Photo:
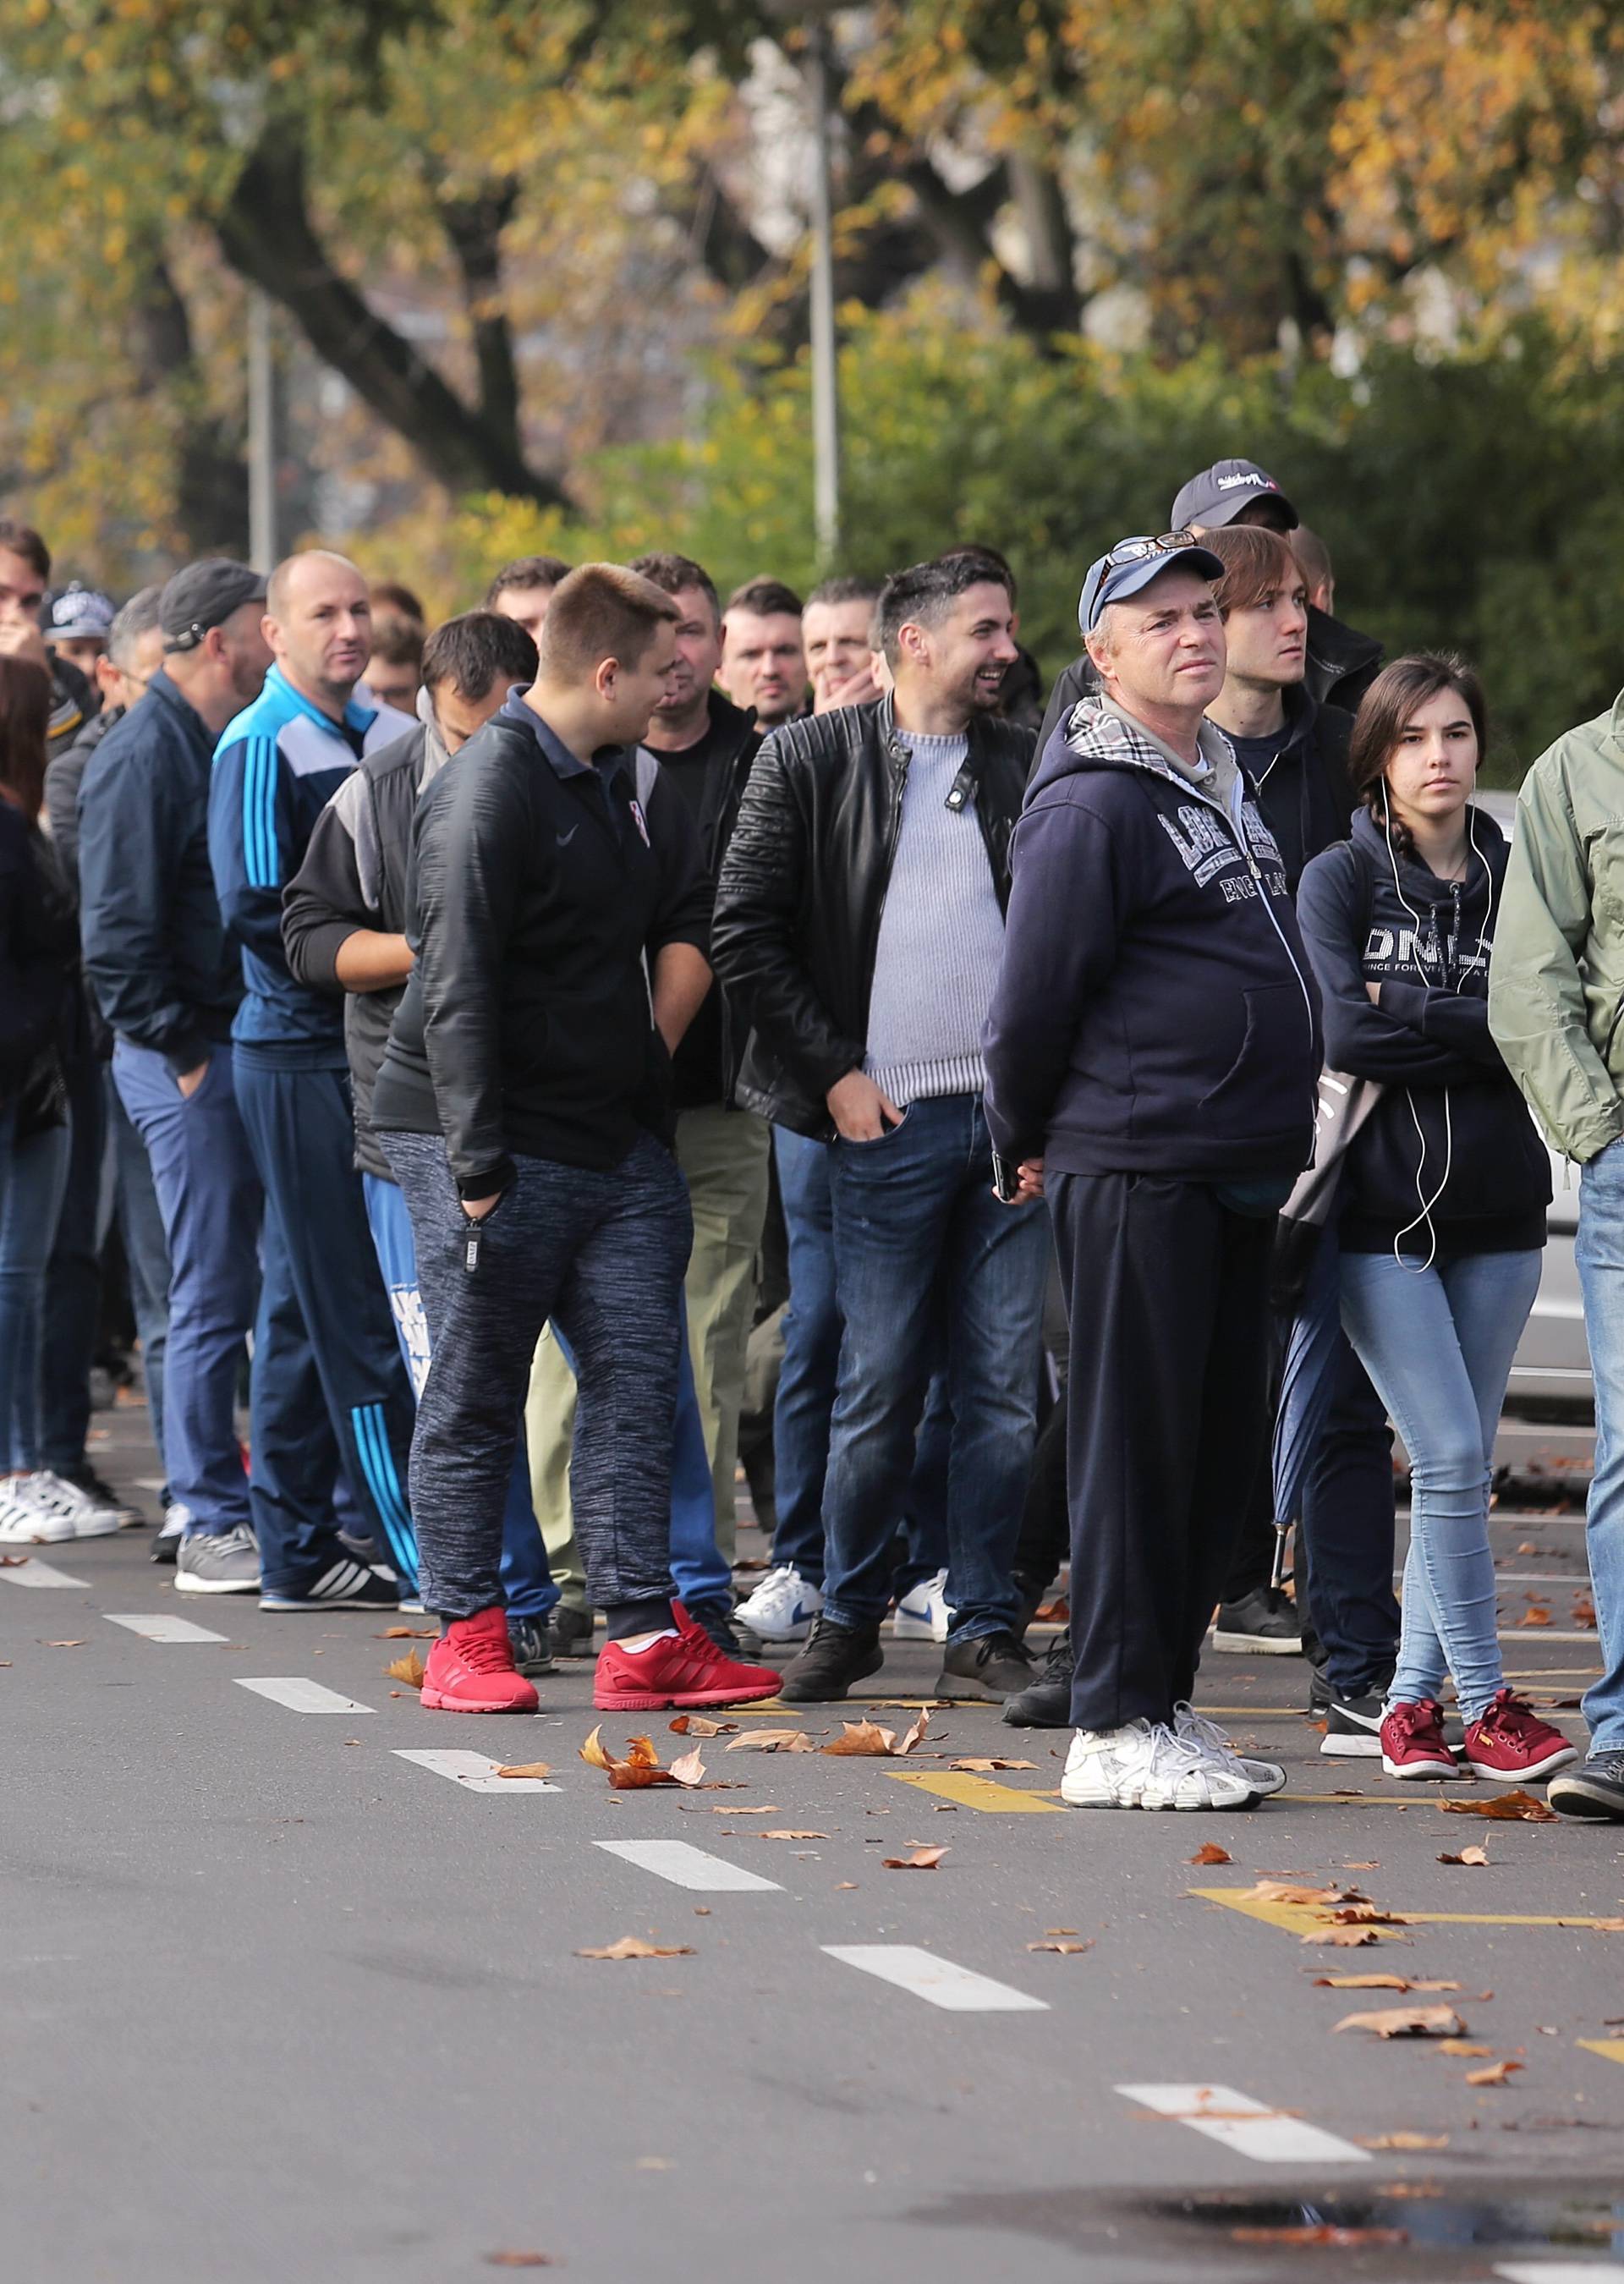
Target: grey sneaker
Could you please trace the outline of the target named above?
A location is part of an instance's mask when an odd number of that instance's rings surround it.
[[[550,1647],[554,1658],[582,1659],[595,1654],[594,1613],[567,1602],[559,1602],[550,1614]]]
[[[256,1593],[260,1587],[260,1554],[252,1532],[241,1527],[222,1534],[187,1533],[182,1539],[176,1559],[176,1589],[179,1592],[203,1593]]]
[[[549,1674],[556,1670],[547,1618],[517,1617],[510,1614],[507,1619],[507,1629],[516,1670],[521,1675],[531,1678]]]

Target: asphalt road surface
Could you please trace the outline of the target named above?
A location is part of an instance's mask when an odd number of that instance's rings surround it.
[[[479,1721],[426,1713],[385,1667],[410,1649],[378,1615],[271,1616],[244,1598],[177,1597],[135,1531],[0,1568],[0,1691],[7,1772],[0,1815],[0,2272],[56,2284],[469,2284],[501,2266],[555,2264],[581,2284],[980,2282],[1156,2284],[1176,2279],[1589,2280],[1624,2274],[1624,1938],[1621,1828],[1475,1819],[1316,1749],[1300,1660],[1207,1655],[1201,1693],[1238,1737],[1289,1765],[1287,1793],[1248,1816],[1099,1814],[1059,1807],[1062,1735],[1004,1729],[992,1708],[948,1708],[906,1760],[701,1749],[707,1774],[738,1789],[617,1793],[577,1756],[594,1721],[585,1662],[542,1681],[542,1718]],[[1581,1517],[1500,1513],[1495,1525],[1510,1670],[1578,1738],[1573,1701],[1597,1662],[1584,1615]],[[1314,1905],[1247,1903],[1248,1887],[1274,1877],[1356,1887],[1395,1917],[1367,1948],[1305,1945],[1326,1923]],[[1450,2005],[1473,2052],[1334,2027],[1350,2011]],[[930,1645],[900,1645],[867,1693],[900,1733],[935,1680]],[[101,1461],[125,1485],[152,1471],[140,1412],[114,1413]],[[722,1718],[831,1740],[841,1713],[802,1707]],[[1459,1987],[1429,1992],[1319,1988],[1316,1977],[1370,1972]],[[685,1748],[665,1722],[613,1717],[605,1733],[618,1751],[642,1725],[667,1761]],[[629,1936],[679,1956],[582,1957]],[[1003,1755],[1034,1769],[960,1772],[952,1760]],[[917,1848],[948,1850],[933,1871],[886,1868]],[[1346,2242],[1279,2241],[1279,2229],[1351,2231]],[[487,1772],[540,1761],[552,1774],[520,1784]],[[1500,2061],[1519,2065],[1498,2085],[1467,2082]],[[1492,1803],[1495,1787],[1455,1786],[1448,1796]],[[1482,1844],[1487,1866],[1440,1862]],[[1233,1860],[1191,1864],[1205,1842]]]

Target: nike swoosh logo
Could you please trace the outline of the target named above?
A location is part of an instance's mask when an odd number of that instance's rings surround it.
[[[560,848],[567,846],[580,829],[578,825],[568,832],[558,834],[558,841]]]

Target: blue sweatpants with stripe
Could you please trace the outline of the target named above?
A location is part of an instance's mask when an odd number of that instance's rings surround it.
[[[238,1044],[234,1062],[237,1103],[265,1193],[262,1288],[252,1365],[250,1500],[265,1590],[296,1595],[308,1590],[333,1561],[347,1558],[336,1535],[340,1525],[363,1529],[386,1550],[409,1593],[416,1584],[417,1552],[406,1494],[414,1405],[366,1217],[360,1176],[354,1167],[354,1131],[348,1073],[342,1068],[277,1068]]]
[[[425,1299],[420,1285],[411,1223],[403,1196],[395,1183],[365,1172],[362,1177],[369,1223],[394,1317],[399,1342],[415,1394],[420,1396],[433,1349]],[[537,1621],[546,1615],[561,1599],[551,1577],[544,1542],[534,1509],[528,1462],[521,1428],[503,1521],[501,1580],[507,1615]]]

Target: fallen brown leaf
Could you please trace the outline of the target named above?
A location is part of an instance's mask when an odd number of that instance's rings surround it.
[[[1624,1932],[1624,1917],[1597,1918],[1582,1923],[1589,1931],[1612,1934]],[[1558,1926],[1575,1926],[1581,1923],[1558,1920]]]
[[[1003,1771],[1032,1771],[1038,1765],[1029,1760],[993,1757],[961,1757],[951,1760],[949,1764],[951,1771],[968,1772]]]
[[[708,1738],[736,1732],[738,1724],[730,1722],[716,1722],[699,1714],[680,1714],[668,1724],[671,1733]]]
[[[1186,1860],[1193,1866],[1214,1866],[1233,1863],[1233,1858],[1230,1852],[1216,1843],[1209,1842],[1203,1844],[1192,1857]]]
[[[1492,2064],[1482,2069],[1466,2073],[1465,2084],[1474,2086],[1487,2086],[1501,2085],[1508,2083],[1512,2074],[1525,2069],[1525,2063],[1514,2059],[1505,2059]]]
[[[1060,1595],[1040,1605],[1034,1614],[1036,1621],[1042,1623],[1051,1623],[1062,1625],[1069,1624],[1071,1613],[1068,1598]]]
[[[401,1682],[410,1687],[420,1690],[425,1678],[426,1668],[423,1661],[415,1649],[391,1662],[385,1669],[386,1677]]]
[[[1064,1955],[1074,1955],[1085,1952],[1093,1947],[1093,1939],[1079,1941],[1058,1939],[1045,1939],[1027,1943],[1025,1947],[1030,1952],[1048,1952]]]
[[[713,1804],[708,1811],[718,1815],[754,1816],[783,1812],[776,1803],[746,1806],[741,1805]]]
[[[1460,2038],[1451,2038],[1441,2041],[1438,2051],[1455,2058],[1472,2058],[1487,2056],[1492,2053],[1493,2047]]]
[[[77,1638],[46,1641],[43,1646],[56,1647],[70,1648],[85,1646],[89,1638]]]
[[[497,2267],[518,2268],[536,2268],[561,2264],[550,2255],[543,2252],[519,2249],[499,2249],[481,2255],[483,2264]]]
[[[1361,1947],[1376,1944],[1380,1939],[1373,1928],[1328,1927],[1302,1936],[1300,1939],[1304,1945],[1324,1947]]]
[[[1440,1811],[1473,1816],[1490,1820],[1523,1820],[1539,1823],[1558,1822],[1555,1812],[1526,1790],[1519,1787],[1502,1793],[1491,1795],[1480,1801],[1441,1799],[1435,1803]]]
[[[1572,1622],[1577,1629],[1594,1629],[1597,1625],[1597,1614],[1594,1603],[1588,1596],[1580,1596],[1573,1603],[1572,1613]]]
[[[1517,1622],[1518,1627],[1522,1629],[1548,1627],[1552,1623],[1550,1610],[1543,1605],[1531,1604]]]
[[[616,1758],[602,1743],[601,1725],[595,1727],[579,1750],[579,1756],[589,1765],[604,1769],[612,1787],[618,1791],[672,1785],[680,1781],[671,1772],[661,1768],[651,1740],[644,1735],[629,1739],[625,1759]]]
[[[1458,2037],[1467,2027],[1452,2007],[1445,2005],[1409,2007],[1396,2007],[1348,2014],[1334,2026],[1335,2030],[1354,2030],[1367,2031],[1385,2039],[1398,2037]]]
[[[0,1554],[0,1568],[22,1567],[29,1558],[15,1554]]]
[[[1346,1861],[1343,1869],[1368,1870],[1379,1868],[1379,1859],[1369,1859],[1357,1861]]]
[[[1072,1927],[1052,1927],[1045,1929],[1045,1934],[1049,1936],[1069,1936],[1077,1935],[1080,1931]]]
[[[883,1868],[935,1870],[949,1850],[946,1847],[916,1847],[907,1856],[882,1859]]]
[[[767,1752],[812,1753],[819,1749],[810,1736],[798,1730],[781,1729],[777,1730],[755,1730],[738,1736],[723,1748],[730,1753],[742,1750]]]
[[[820,1831],[782,1828],[759,1832],[754,1835],[764,1840],[794,1842],[821,1840],[827,1840],[831,1835]]]
[[[432,1627],[418,1629],[403,1626],[392,1626],[382,1631],[375,1639],[387,1639],[427,1638],[432,1639],[438,1638],[438,1629]]]
[[[821,1748],[824,1754],[836,1756],[889,1757],[905,1756],[916,1748],[928,1732],[928,1713],[922,1711],[899,1743],[894,1732],[867,1719],[843,1723],[843,1735]]]
[[[1413,1979],[1396,1973],[1373,1972],[1361,1975],[1316,1976],[1313,1986],[1345,1989],[1375,1988],[1396,1990],[1401,1991],[1458,1991],[1461,1987],[1457,1982],[1432,1979]]]
[[[1361,1902],[1337,1908],[1329,1914],[1331,1922],[1339,1925],[1385,1925],[1403,1926],[1410,1923],[1407,1919],[1370,1903]]]
[[[613,1960],[693,1955],[691,1946],[655,1946],[635,1936],[628,1936],[605,1947],[578,1950],[574,1955],[587,1959]]]
[[[1369,1901],[1357,1889],[1339,1886],[1312,1887],[1305,1884],[1270,1879],[1261,1879],[1251,1889],[1240,1892],[1244,1899],[1308,1906],[1326,1906]]]
[[[1436,1860],[1447,1866],[1478,1867],[1488,1866],[1489,1860],[1486,1849],[1481,1844],[1465,1847],[1459,1854],[1441,1853]]]
[[[1360,2146],[1373,2151],[1422,2151],[1440,2149],[1448,2147],[1449,2137],[1447,2133],[1434,2134],[1400,2131],[1362,2139]]]
[[[846,1890],[855,1890],[859,1883],[849,1881],[835,1882],[836,1891]]]
[[[696,1746],[685,1754],[679,1756],[672,1763],[668,1773],[674,1784],[691,1788],[702,1784],[706,1775],[699,1748]]]
[[[537,1762],[529,1764],[504,1765],[498,1766],[495,1772],[500,1778],[521,1779],[540,1779],[548,1778],[552,1772],[550,1764]]]

